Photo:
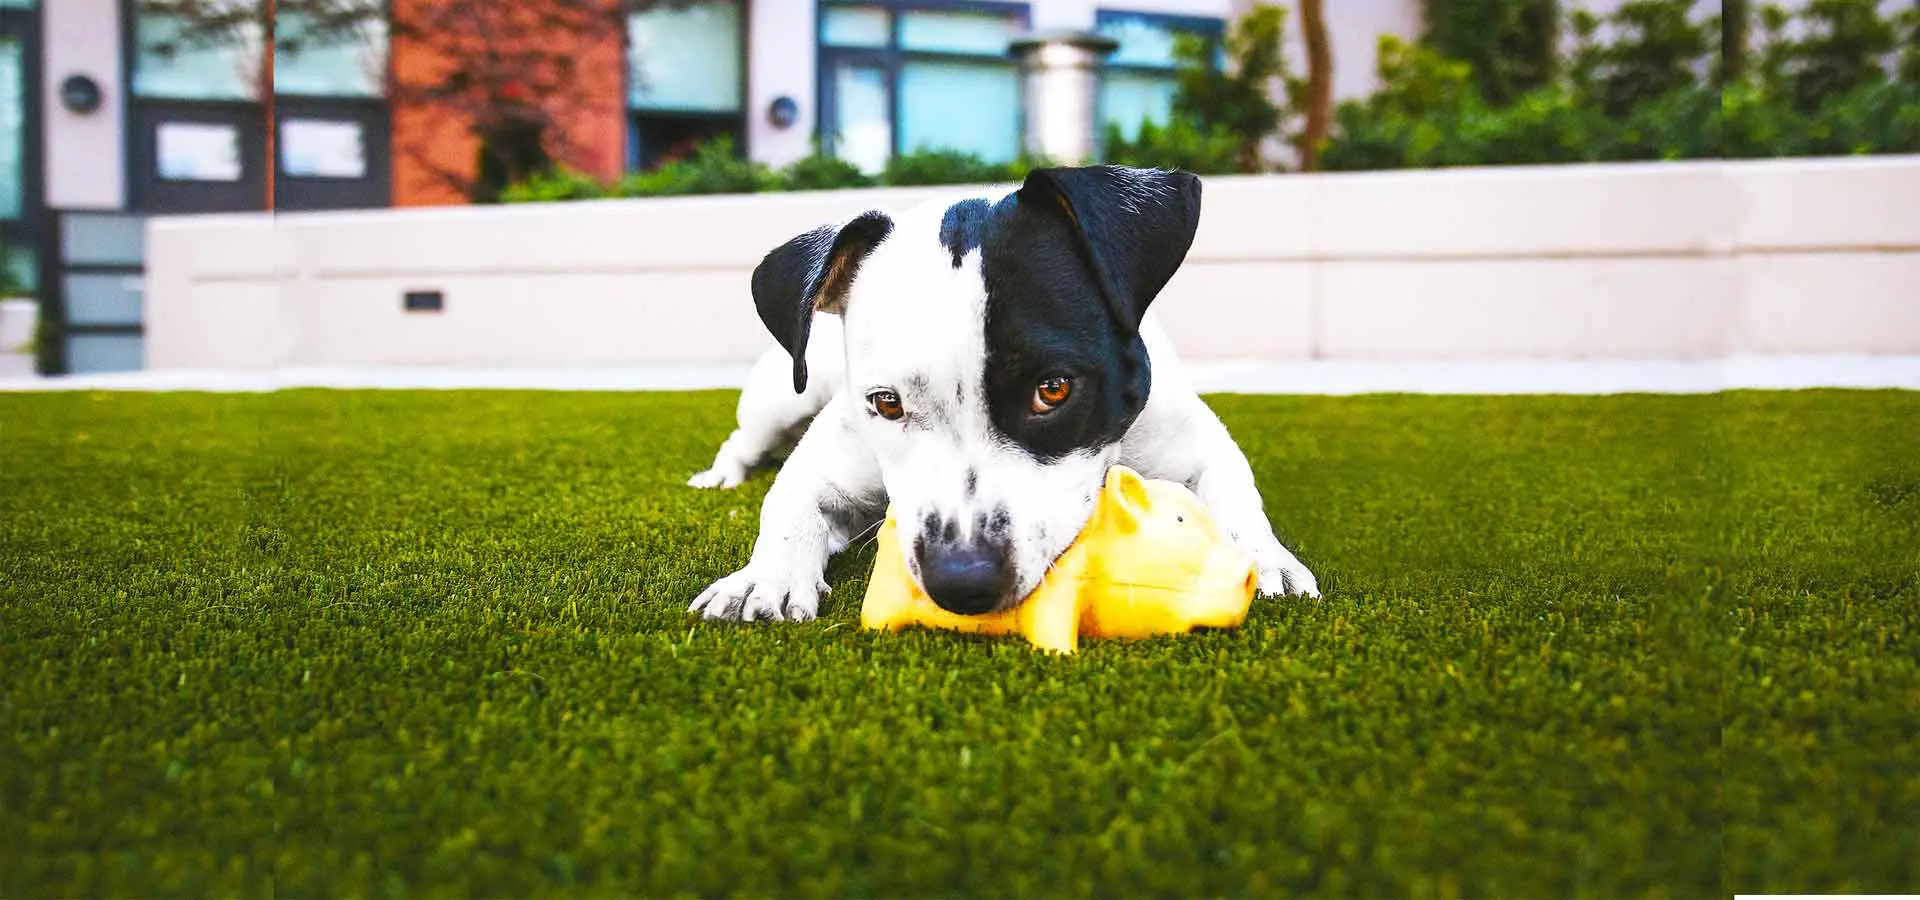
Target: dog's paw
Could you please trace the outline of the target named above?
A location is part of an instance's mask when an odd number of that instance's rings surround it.
[[[1295,559],[1290,564],[1260,565],[1258,575],[1258,593],[1270,596],[1302,596],[1313,599],[1321,597],[1315,576]]]
[[[744,467],[725,465],[716,465],[715,467],[692,476],[687,482],[688,486],[701,489],[730,489],[738,486],[744,481],[747,473]]]
[[[712,620],[733,621],[808,621],[816,617],[821,596],[829,589],[820,574],[793,576],[788,573],[771,573],[749,566],[714,583],[692,602],[688,611]]]

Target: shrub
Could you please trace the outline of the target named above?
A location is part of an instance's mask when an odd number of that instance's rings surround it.
[[[852,164],[823,152],[816,146],[813,153],[791,164],[776,175],[778,189],[802,191],[863,187],[874,185],[874,180]]]
[[[1470,65],[1479,93],[1493,105],[1505,106],[1552,82],[1558,65],[1557,47],[1560,4],[1555,0],[1425,0],[1422,43],[1434,52]]]
[[[765,166],[742,159],[736,151],[731,137],[723,136],[699,145],[686,157],[666,163],[651,171],[626,175],[614,186],[613,195],[624,197],[698,195],[705,194],[750,193],[775,187],[774,177]]]
[[[1025,175],[1020,163],[1006,164],[989,163],[974,154],[948,149],[923,149],[908,153],[894,155],[885,167],[880,180],[887,185],[908,186],[995,183],[1014,179],[1016,170]]]
[[[1694,0],[1629,0],[1609,19],[1615,31],[1614,42],[1597,47],[1597,99],[1610,116],[1623,116],[1635,108],[1697,84],[1696,68],[1704,68],[1711,46],[1710,30],[1706,22],[1693,19]]]
[[[536,174],[530,178],[508,186],[501,192],[500,201],[506,203],[548,202],[571,200],[593,199],[607,196],[607,187],[591,177],[564,167],[555,167]]]
[[[1896,25],[1879,17],[1876,0],[1811,0],[1800,14],[1805,34],[1796,40],[1783,40],[1778,68],[1773,74],[1779,81],[1769,86],[1786,94],[1796,108],[1808,113],[1857,89],[1887,80],[1883,60],[1896,49]]]
[[[1223,69],[1215,64],[1216,43],[1185,34],[1176,38],[1177,85],[1172,107],[1172,122],[1163,128],[1163,139],[1176,123],[1186,123],[1202,141],[1183,144],[1185,151],[1199,150],[1199,143],[1233,141],[1237,146],[1237,171],[1260,171],[1262,144],[1277,132],[1290,141],[1296,138],[1282,127],[1293,117],[1292,111],[1273,102],[1274,87],[1279,86],[1289,98],[1303,98],[1305,85],[1290,72],[1283,50],[1287,9],[1267,3],[1257,3],[1232,25],[1226,36],[1224,48],[1230,64]]]
[[[1104,139],[1106,161],[1115,164],[1146,168],[1182,169],[1199,174],[1217,174],[1241,171],[1241,141],[1222,129],[1205,134],[1189,120],[1176,118],[1163,127],[1143,121],[1135,138],[1128,139],[1117,125],[1109,124]]]

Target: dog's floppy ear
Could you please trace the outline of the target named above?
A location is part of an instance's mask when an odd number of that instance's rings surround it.
[[[751,288],[758,314],[772,335],[793,358],[794,391],[803,392],[807,381],[805,354],[814,310],[838,314],[843,312],[846,293],[861,262],[893,229],[892,219],[881,213],[869,210],[840,227],[826,226],[800,235],[768,253],[752,275]]]
[[[1064,214],[1076,236],[1116,322],[1126,329],[1136,329],[1150,304],[1181,265],[1194,239],[1200,217],[1201,189],[1200,179],[1187,172],[1105,166],[1077,168],[1044,168],[1031,170],[1018,194],[1022,201],[1055,208]]]

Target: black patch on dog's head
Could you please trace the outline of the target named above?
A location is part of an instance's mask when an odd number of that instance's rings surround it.
[[[993,207],[981,241],[986,294],[984,383],[990,419],[996,431],[1038,458],[1050,460],[1116,441],[1145,406],[1151,384],[1150,362],[1137,328],[1145,311],[1183,261],[1198,226],[1201,182],[1189,173],[1100,167],[1034,170],[1022,188]],[[1051,412],[1035,415],[1030,406],[1038,383],[1058,375],[1074,379],[1069,399]]]
[[[992,209],[986,200],[977,198],[961,201],[948,208],[943,216],[938,237],[942,245],[950,251],[953,268],[959,268],[965,255],[980,245],[983,232]]]
[[[894,223],[885,214],[869,211],[837,229],[827,225],[798,236],[768,253],[752,275],[751,288],[758,314],[770,332],[793,359],[793,382],[796,393],[804,390],[807,380],[805,351],[810,335],[813,311],[843,313],[846,294],[862,261],[890,234]]]

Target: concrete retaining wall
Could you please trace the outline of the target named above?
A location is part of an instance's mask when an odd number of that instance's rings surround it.
[[[1203,360],[1398,359],[1697,359],[1723,355],[1920,353],[1920,157],[1849,160],[1570,166],[1332,175],[1208,177],[1202,227],[1188,262],[1155,305],[1186,355]],[[406,366],[585,368],[744,364],[769,343],[751,308],[747,276],[766,250],[802,231],[870,208],[893,209],[944,193],[946,189],[887,189],[822,193],[593,202],[532,206],[160,219],[149,225],[148,366],[157,369]],[[404,293],[441,290],[446,306],[438,314],[403,311]]]

